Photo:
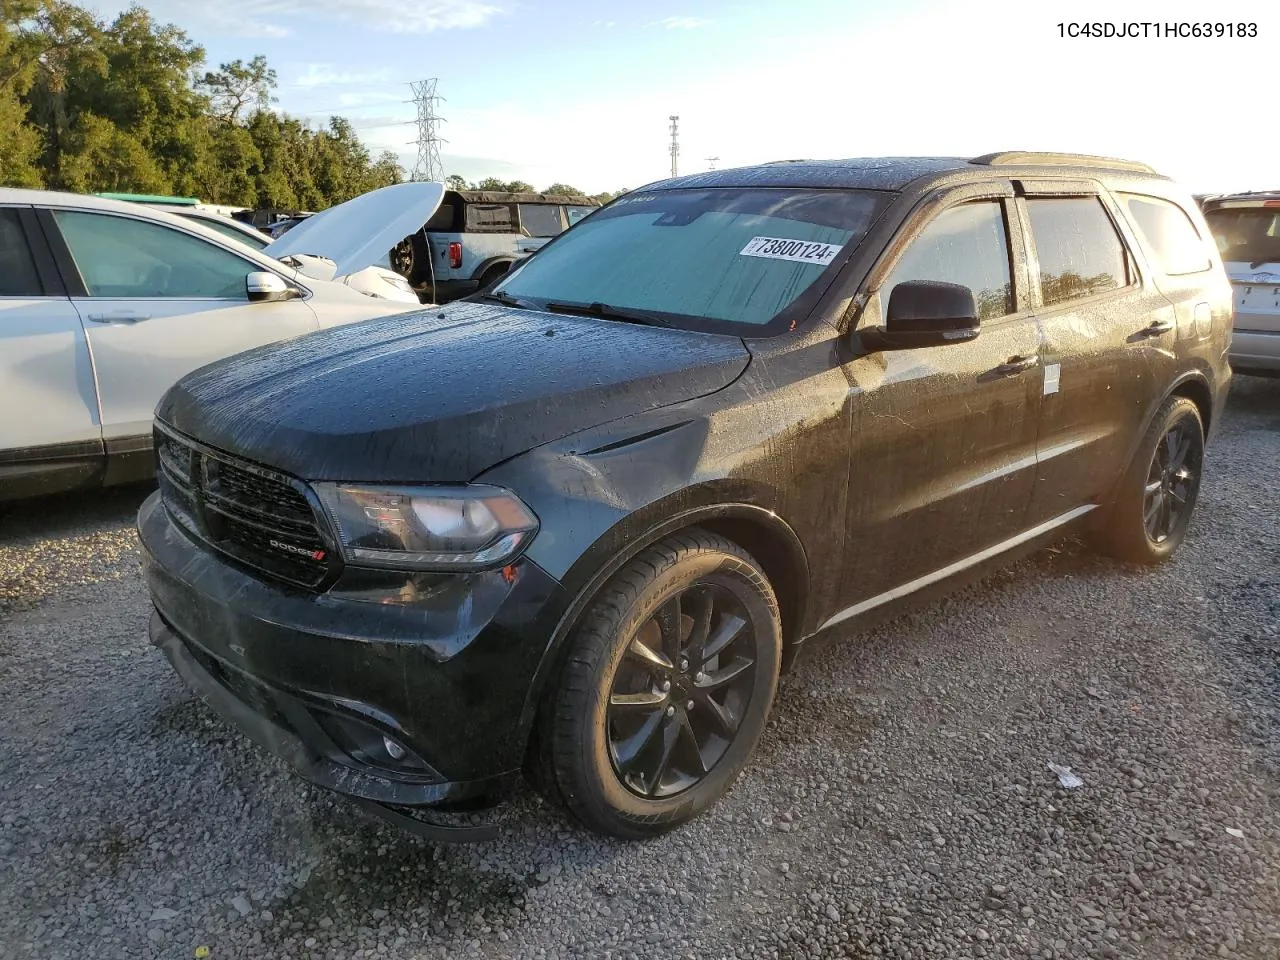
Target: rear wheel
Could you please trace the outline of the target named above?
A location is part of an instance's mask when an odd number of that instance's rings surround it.
[[[481,276],[478,289],[482,291],[490,288],[500,281],[510,270],[510,265],[505,263],[490,267]]]
[[[1166,401],[1152,423],[1120,487],[1112,509],[1096,535],[1097,544],[1106,552],[1128,562],[1155,564],[1168,559],[1183,540],[1198,496],[1204,451],[1204,431],[1198,408],[1190,399],[1175,396]]]
[[[775,595],[757,563],[738,546],[718,536],[696,530],[674,536],[643,553],[603,587],[574,634],[565,667],[545,706],[537,745],[541,787],[590,829],[633,840],[665,832],[697,816],[722,796],[745,766],[760,736],[772,704],[780,667],[781,628]]]

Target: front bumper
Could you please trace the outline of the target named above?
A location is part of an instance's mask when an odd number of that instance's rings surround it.
[[[501,798],[519,775],[524,753],[527,711],[533,680],[561,609],[563,588],[534,563],[520,560],[510,581],[501,571],[448,579],[439,591],[415,602],[377,603],[345,597],[336,592],[316,594],[263,582],[196,542],[172,522],[157,493],[152,495],[138,513],[144,571],[155,609],[150,634],[183,679],[221,715],[312,782],[353,797],[388,805],[447,808],[485,805]],[[384,748],[382,737],[388,737],[406,753],[397,760]]]
[[[1233,369],[1239,373],[1272,376],[1280,376],[1280,332],[1244,330],[1234,330],[1229,355],[1229,361]]]

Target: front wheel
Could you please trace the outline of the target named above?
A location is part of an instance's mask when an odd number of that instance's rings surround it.
[[[781,628],[776,597],[755,559],[729,540],[695,529],[673,536],[643,553],[603,587],[573,635],[565,668],[546,704],[537,744],[540,786],[590,829],[626,839],[648,838],[681,825],[707,809],[728,790],[749,759],[764,728],[777,685],[781,654]]]
[[[1175,396],[1168,399],[1157,414],[1120,486],[1114,503],[1096,538],[1103,551],[1128,562],[1155,564],[1168,560],[1183,540],[1198,496],[1204,452],[1204,430],[1198,408],[1190,399]]]

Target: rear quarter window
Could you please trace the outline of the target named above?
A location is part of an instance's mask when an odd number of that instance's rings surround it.
[[[457,208],[454,203],[446,199],[427,222],[424,228],[429,232],[452,232],[456,231]]]
[[[1158,268],[1167,275],[1173,276],[1197,273],[1211,269],[1212,263],[1206,251],[1206,242],[1185,211],[1171,201],[1144,195],[1120,194],[1127,212],[1137,227],[1138,237]]]
[[[518,233],[511,204],[491,204],[473,203],[466,206],[466,232],[500,233]]]

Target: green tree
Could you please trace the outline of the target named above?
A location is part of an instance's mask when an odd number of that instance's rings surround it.
[[[230,63],[222,64],[218,71],[205,73],[195,87],[209,98],[209,113],[215,120],[228,125],[241,123],[241,112],[250,107],[265,111],[275,99],[272,94],[277,85],[277,72],[268,66],[265,56],[257,55],[248,63],[238,59]]]
[[[392,152],[372,157],[349,121],[336,116],[320,129],[270,110],[277,75],[263,56],[221,64],[218,70],[205,70],[203,49],[178,27],[158,22],[140,6],[129,7],[108,24],[69,0],[0,0],[0,182],[82,191],[108,190],[189,194],[218,203],[317,210],[403,178],[404,173]]]
[[[444,182],[451,189],[459,191],[473,189],[472,185],[463,177],[457,174],[447,176]]]
[[[554,183],[546,188],[543,192],[548,194],[570,196],[583,197],[587,196],[585,192],[577,188],[561,183]]]

